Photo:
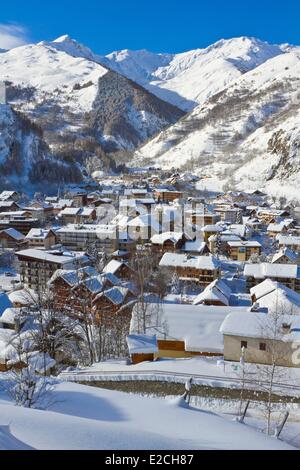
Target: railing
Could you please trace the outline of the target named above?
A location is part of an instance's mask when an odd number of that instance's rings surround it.
[[[244,381],[237,377],[226,377],[210,375],[175,372],[168,371],[146,370],[138,370],[130,371],[126,370],[110,371],[96,371],[82,370],[84,371],[62,372],[58,377],[66,381],[72,381],[76,382],[87,381],[109,381],[120,376],[127,377],[127,380],[144,380],[156,381],[154,380],[163,381],[167,377],[181,379],[185,382],[187,378],[193,377],[194,383],[197,384],[197,380],[203,381],[204,380],[211,380],[219,382],[234,383],[239,384],[243,382],[253,388],[256,386],[268,386],[269,382],[252,379],[244,379]],[[273,386],[281,389],[300,392],[300,386],[291,384],[275,382],[274,381]]]

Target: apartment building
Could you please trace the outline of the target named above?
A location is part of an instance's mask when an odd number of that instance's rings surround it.
[[[242,240],[238,241],[227,241],[228,247],[228,251],[229,255],[232,260],[241,261],[241,262],[246,261],[253,255],[260,255],[261,251],[261,244],[256,241],[245,241]]]
[[[81,267],[87,265],[89,260],[85,254],[81,252],[66,252],[55,250],[49,251],[31,248],[17,252],[16,255],[19,261],[21,281],[25,286],[34,290],[43,289],[46,287],[54,272],[58,269],[73,269],[77,267]]]

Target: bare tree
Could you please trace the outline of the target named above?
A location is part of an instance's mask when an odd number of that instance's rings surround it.
[[[259,327],[261,331],[261,338],[264,338],[266,342],[264,344],[266,359],[265,364],[256,364],[256,381],[259,383],[261,391],[266,394],[266,399],[264,402],[264,412],[266,419],[266,433],[271,435],[272,416],[274,411],[273,400],[274,391],[279,384],[287,380],[288,375],[287,368],[283,367],[287,352],[287,347],[283,337],[289,330],[289,326],[286,322],[290,317],[285,315],[285,310],[279,305],[277,297],[275,308],[267,314],[262,316],[261,320],[259,320]]]
[[[1,387],[10,397],[16,405],[22,406],[30,408],[35,407],[41,407],[46,408],[51,403],[51,393],[54,388],[50,379],[39,374],[40,366],[39,356],[27,346],[29,345],[20,334],[19,334],[10,341],[10,357],[8,363],[11,363],[10,368],[1,382]]]

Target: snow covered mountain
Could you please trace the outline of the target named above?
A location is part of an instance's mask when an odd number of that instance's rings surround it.
[[[66,35],[52,41],[22,46],[0,54],[0,80],[6,82],[8,103],[39,132],[39,138],[51,160],[75,169],[69,172],[72,178],[86,165],[91,171],[115,166],[110,154],[122,149],[133,153],[133,164],[158,164],[165,167],[189,167],[206,177],[205,184],[219,187],[229,182],[245,189],[260,186],[291,194],[290,187],[300,181],[299,154],[299,103],[298,94],[300,75],[300,48],[287,45],[271,45],[257,39],[244,37],[220,41],[208,47],[178,54],[158,54],[146,51],[118,51],[102,57]],[[30,161],[50,160],[40,150]],[[28,163],[23,174],[28,178],[33,178]],[[2,125],[0,138],[7,140],[6,131]]]
[[[298,187],[300,180],[300,48],[291,48],[285,53],[272,58],[261,65],[239,77],[225,89],[197,107],[173,126],[161,133],[136,152],[135,157],[136,162],[151,162],[164,167],[170,167],[170,161],[174,167],[191,167],[205,177],[204,184],[208,187],[221,188],[224,183],[229,182],[242,189],[252,189],[262,186],[275,195],[283,195],[289,197],[297,197]]]
[[[245,73],[255,68],[269,59],[285,52],[286,46],[272,45],[254,38],[241,37],[228,40],[221,40],[205,49],[198,49],[178,54],[155,54],[144,50],[138,51],[125,50],[112,53],[101,59],[101,63],[106,65],[140,84],[159,97],[177,106],[186,111],[190,111],[197,105],[203,103],[216,93],[224,89],[233,81]]]
[[[43,140],[56,158],[68,163],[83,164],[89,158],[96,158],[97,169],[111,164],[108,153],[122,149],[132,150],[165,127],[177,121],[185,113],[170,104],[161,100],[134,82],[99,64],[96,56],[89,49],[66,36],[64,36],[52,42],[44,42],[18,47],[0,54],[0,80],[6,82],[8,102],[15,110],[19,111],[43,131]]]

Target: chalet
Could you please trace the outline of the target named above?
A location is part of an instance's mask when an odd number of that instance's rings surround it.
[[[112,274],[116,276],[121,279],[129,279],[132,277],[133,273],[132,269],[131,269],[127,263],[117,260],[113,259],[104,267],[103,272],[105,274]]]
[[[278,223],[272,223],[268,225],[267,230],[267,234],[271,237],[276,237],[277,235],[282,233],[283,234],[287,232],[289,227],[289,223],[284,221],[282,221]]]
[[[251,298],[254,305],[258,303],[260,307],[268,308],[269,313],[275,313],[279,314],[283,313],[300,315],[300,294],[282,284],[267,278],[266,280],[250,289]]]
[[[167,268],[172,271],[177,273],[180,279],[188,281],[196,282],[204,287],[209,284],[220,276],[220,266],[218,260],[212,256],[193,256],[184,254],[170,253],[164,253],[164,254],[158,265],[163,268]]]
[[[87,193],[85,190],[79,189],[74,189],[69,191],[68,192],[68,197],[70,197],[73,201],[74,208],[75,207],[82,207],[86,205],[87,205]]]
[[[20,210],[20,206],[14,200],[10,200],[6,201],[0,200],[0,212],[15,212]]]
[[[224,341],[224,360],[239,362],[243,351],[244,361],[248,363],[265,364],[272,364],[272,359],[275,350],[277,364],[286,367],[299,367],[299,361],[294,361],[295,353],[295,343],[300,341],[300,315],[282,315],[280,326],[275,316],[264,312],[255,312],[251,311],[245,312],[241,315],[234,309],[225,319],[221,326],[220,331],[223,335]]]
[[[248,260],[253,255],[260,255],[261,251],[261,244],[256,241],[244,241],[231,241],[227,242],[228,246],[228,250],[229,256],[232,260],[235,260],[243,262]]]
[[[272,259],[272,263],[281,264],[299,264],[300,260],[300,259],[297,253],[288,248],[283,248],[277,253],[275,253]]]
[[[183,193],[180,191],[171,190],[167,189],[158,189],[158,188],[154,190],[154,194],[158,201],[168,203],[173,201],[177,199],[181,199],[183,197]]]
[[[199,294],[193,302],[194,305],[200,305],[200,304],[204,305],[225,306],[230,306],[230,299],[232,292],[229,286],[221,279],[217,279],[214,281],[205,288],[203,292]]]
[[[115,286],[111,288],[103,291],[96,295],[92,302],[95,317],[100,319],[102,315],[103,316],[114,314],[118,312],[124,316],[128,315],[132,311],[132,306],[127,305],[133,298],[131,291],[127,288],[122,286]]]
[[[25,238],[25,240],[29,248],[41,247],[45,248],[47,250],[53,247],[57,242],[57,238],[55,233],[52,229],[32,228],[28,233]]]
[[[20,211],[15,212],[6,212],[0,213],[0,230],[4,230],[8,228],[13,228],[18,231],[25,235],[29,232],[31,228],[37,227],[39,224],[39,220],[35,218],[32,218],[30,212]]]
[[[254,264],[245,264],[244,271],[244,275],[246,279],[246,284],[248,289],[250,289],[263,281],[268,278],[281,283],[293,290],[300,293],[300,268],[296,265],[288,264],[256,263]]]
[[[57,269],[71,269],[78,266],[78,267],[83,266],[88,264],[88,257],[80,252],[67,252],[51,250],[41,250],[32,248],[17,252],[16,255],[18,259],[20,266],[21,282],[26,286],[35,290],[46,287],[49,280]]]
[[[59,217],[63,220],[64,223],[69,223],[74,224],[78,223],[80,224],[89,223],[93,223],[96,219],[96,212],[95,208],[83,207],[66,207],[59,213]]]
[[[218,235],[211,235],[208,240],[208,245],[209,249],[212,254],[215,254],[218,249],[219,254],[229,255],[228,254],[228,242],[241,242],[241,238],[237,235],[233,234],[229,231],[225,231]]]
[[[297,252],[300,251],[300,236],[294,236],[280,234],[276,236],[276,239],[278,243],[280,249],[285,248],[289,248],[292,250]]]
[[[6,229],[1,231],[0,234],[0,246],[5,249],[7,248],[14,249],[18,249],[26,240],[24,235],[13,228],[8,228]]]
[[[184,245],[186,241],[186,237],[184,233],[180,232],[165,232],[163,233],[154,235],[151,239],[152,249],[155,252],[162,252],[160,253],[169,252],[175,252],[181,249]]]
[[[61,211],[67,207],[72,207],[73,205],[73,200],[71,199],[58,199],[58,201],[56,202],[52,202],[53,210],[53,215],[58,215]]]
[[[42,220],[46,220],[50,218],[54,215],[54,209],[53,205],[49,202],[36,200],[35,202],[34,200],[29,209],[33,211],[37,210],[41,211],[42,215],[42,217],[41,215]]]
[[[0,220],[14,220],[14,219],[22,217],[23,218],[28,218],[28,219],[32,218],[32,214],[30,210],[26,210],[20,209],[22,210],[12,211],[8,211],[0,212]]]
[[[48,284],[53,292],[57,305],[63,308],[71,307],[80,310],[82,303],[76,299],[90,299],[89,305],[91,306],[92,299],[99,293],[104,290],[104,282],[97,270],[90,266],[86,266],[78,269],[59,269],[55,271]]]

